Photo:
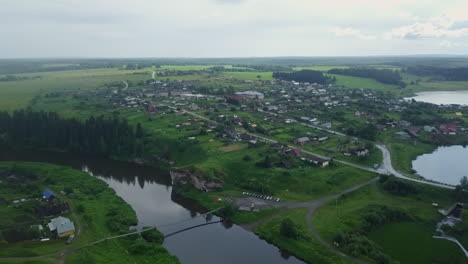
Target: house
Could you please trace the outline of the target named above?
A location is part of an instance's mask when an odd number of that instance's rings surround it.
[[[242,133],[238,135],[240,139],[244,141],[248,141],[256,139],[256,137],[246,133]]]
[[[297,156],[301,154],[302,152],[302,150],[298,148],[293,148],[295,149],[289,149],[287,152],[292,155]]]
[[[55,194],[49,189],[45,189],[42,194],[43,199],[47,200],[49,201],[54,199],[55,198]]]
[[[234,94],[235,95],[225,95],[224,97],[227,103],[236,104],[240,104],[240,102],[244,101],[244,98],[242,96]]]
[[[424,131],[428,133],[432,133],[437,131],[435,127],[427,125],[424,126]]]
[[[367,155],[369,154],[369,150],[365,148],[358,148],[353,150],[352,149],[351,154],[358,157],[362,157]]]
[[[401,139],[409,139],[410,137],[406,132],[402,131],[397,131],[399,132],[395,132],[394,134]]]
[[[307,137],[301,137],[294,140],[295,145],[296,144],[301,145],[305,145],[306,143],[310,141],[311,140]]]
[[[458,126],[450,125],[440,125],[439,128],[440,131],[445,134],[455,135],[458,130]]]
[[[243,92],[237,92],[234,94],[240,96],[245,99],[250,99],[263,100],[265,95],[259,92],[253,91],[245,91]]]
[[[330,160],[311,155],[304,155],[303,160],[307,160],[315,165],[323,168],[329,166],[330,164]]]
[[[249,147],[253,147],[257,146],[258,141],[255,139],[251,140],[250,141],[249,139],[248,144]]]
[[[332,128],[332,123],[330,122],[325,122],[327,123],[323,123],[321,126],[325,128],[329,128],[328,129]]]
[[[398,122],[399,126],[402,127],[407,127],[411,126],[411,122],[409,122],[405,120],[402,120]]]
[[[56,233],[58,237],[65,237],[74,234],[75,230],[75,228],[74,223],[69,219],[61,216],[50,220],[52,221],[48,223],[49,230],[54,232]]]
[[[272,148],[278,151],[284,150],[283,149],[285,146],[283,144],[279,143],[274,143],[270,145]]]

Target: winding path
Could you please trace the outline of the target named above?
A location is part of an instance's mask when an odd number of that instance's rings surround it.
[[[345,254],[340,251],[321,238],[314,228],[312,224],[312,219],[315,213],[318,209],[326,204],[331,201],[336,199],[345,194],[352,192],[377,181],[379,177],[376,177],[370,180],[353,186],[349,188],[338,193],[326,196],[315,200],[304,202],[298,202],[292,203],[288,202],[279,204],[285,209],[274,214],[260,220],[256,222],[249,224],[242,225],[243,228],[249,231],[253,232],[256,227],[261,224],[281,214],[285,213],[288,209],[303,208],[307,208],[308,210],[307,216],[306,220],[310,234],[322,245],[336,254],[340,256],[356,263],[363,264],[367,264],[369,263]]]

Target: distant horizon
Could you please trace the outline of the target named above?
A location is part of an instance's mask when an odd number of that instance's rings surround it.
[[[285,56],[223,56],[215,57],[217,56],[209,57],[181,56],[180,57],[174,56],[167,57],[161,56],[154,57],[152,56],[142,56],[114,57],[84,56],[42,57],[0,57],[0,60],[29,60],[27,59],[36,60],[45,60],[49,59],[52,60],[59,59],[57,60],[66,59],[251,59],[274,58],[406,58],[460,58],[468,58],[468,53],[466,54],[420,54],[398,55],[330,55],[323,55]]]

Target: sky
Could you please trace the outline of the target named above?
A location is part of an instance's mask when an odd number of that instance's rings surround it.
[[[73,57],[261,57],[284,56],[364,56],[433,54],[468,55],[468,0],[462,0],[78,0],[0,0],[0,58]]]

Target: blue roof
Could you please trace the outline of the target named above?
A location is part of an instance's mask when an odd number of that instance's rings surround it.
[[[52,197],[53,196],[54,196],[53,190],[52,192],[50,189],[45,189],[42,194],[46,199],[48,199]]]

